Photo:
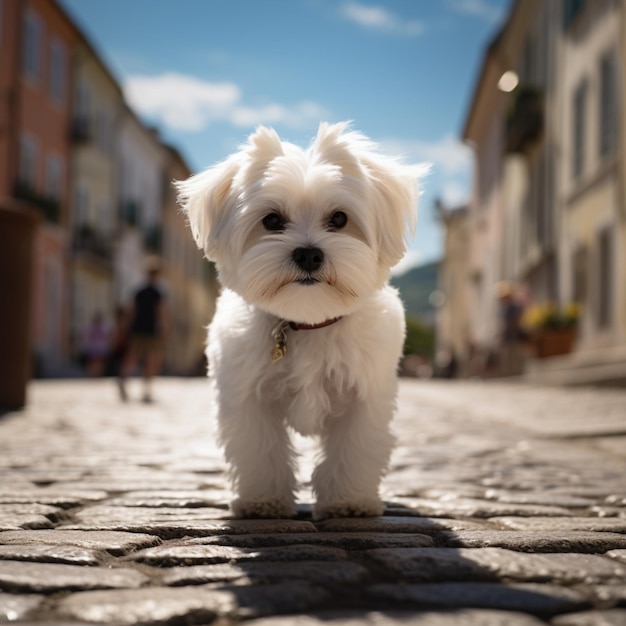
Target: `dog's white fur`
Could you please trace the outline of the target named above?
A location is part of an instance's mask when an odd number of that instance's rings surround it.
[[[259,127],[240,151],[221,163],[176,185],[196,242],[216,264],[223,289],[208,336],[209,375],[215,390],[220,436],[238,498],[231,504],[235,514],[244,517],[286,517],[295,514],[294,453],[289,439],[288,426],[302,434],[320,436],[323,453],[311,480],[316,498],[314,517],[381,515],[384,508],[377,491],[395,441],[389,429],[397,394],[396,370],[405,334],[403,307],[396,291],[386,284],[391,269],[405,253],[405,237],[415,226],[419,169],[379,155],[369,139],[342,124],[323,124],[307,150],[281,140],[272,128]],[[339,322],[313,330],[287,330],[287,353],[280,361],[271,362],[272,330],[281,319],[314,325],[341,316]],[[324,253],[323,265],[314,271],[303,271],[293,259],[294,249],[314,246]],[[285,224],[281,230],[267,230],[262,221],[269,213],[277,213]],[[334,228],[331,218],[337,210],[348,216],[346,225]]]

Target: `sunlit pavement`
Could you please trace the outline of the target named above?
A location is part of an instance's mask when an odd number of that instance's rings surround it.
[[[583,626],[626,624],[626,391],[557,389],[498,384],[403,381],[395,427],[399,443],[383,488],[388,507],[384,518],[311,521],[309,492],[304,484],[297,520],[233,520],[228,517],[229,488],[210,417],[208,384],[203,380],[160,379],[155,386],[155,404],[141,404],[139,380],[130,389],[130,402],[120,403],[113,380],[38,382],[30,386],[28,409],[0,417],[0,621],[22,622],[132,624],[233,624],[245,619],[251,625],[405,624],[479,626],[529,626],[540,624]],[[314,442],[298,438],[303,482],[308,478],[314,459]]]

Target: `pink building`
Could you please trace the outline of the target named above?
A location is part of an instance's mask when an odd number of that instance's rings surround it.
[[[0,24],[0,124],[0,195],[16,197],[25,201],[43,215],[35,241],[34,307],[31,321],[35,350],[42,366],[48,369],[67,356],[68,220],[69,171],[71,102],[71,53],[78,35],[76,29],[58,4],[52,0],[2,0]]]

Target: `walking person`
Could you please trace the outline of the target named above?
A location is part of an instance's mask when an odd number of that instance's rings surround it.
[[[107,358],[109,354],[110,344],[110,328],[106,323],[101,312],[96,312],[93,317],[91,322],[85,331],[82,342],[82,352],[86,361],[87,372],[90,377],[98,377],[103,375]]]
[[[500,364],[500,376],[516,376],[523,373],[524,365],[524,349],[525,335],[521,323],[524,310],[518,291],[508,283],[503,283],[498,286],[498,295],[500,302]]]
[[[125,402],[128,398],[126,387],[126,379],[140,363],[143,369],[143,402],[149,403],[153,401],[152,390],[152,379],[160,373],[162,362],[165,340],[168,331],[169,321],[165,295],[157,283],[161,272],[156,266],[148,271],[146,284],[136,292],[129,308],[128,317],[129,344],[121,370],[121,374],[118,380],[121,399]]]
[[[124,307],[120,305],[116,308],[115,315],[115,323],[112,334],[111,346],[106,371],[106,375],[121,378],[123,365],[128,348],[129,341],[127,323],[127,313]]]

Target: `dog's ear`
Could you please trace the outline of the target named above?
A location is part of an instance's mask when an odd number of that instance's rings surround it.
[[[428,165],[406,165],[377,154],[363,154],[360,161],[364,166],[375,190],[374,211],[379,248],[380,263],[390,268],[397,264],[405,254],[408,240],[414,236],[417,221],[418,181],[428,170]]]
[[[278,135],[274,129],[262,126],[258,126],[253,134],[251,134],[248,140],[248,154],[252,160],[267,164],[271,160],[276,157],[284,154],[282,143]]]
[[[368,142],[366,138],[358,133],[349,131],[349,123],[345,122],[333,124],[322,122],[319,127],[317,135],[311,147],[311,151],[315,154],[319,160],[338,166],[345,176],[358,176],[363,173],[359,161],[353,150],[353,144],[362,142]]]
[[[369,179],[373,192],[372,203],[373,219],[375,220],[380,263],[388,267],[393,267],[405,254],[407,238],[413,235],[417,218],[418,179],[427,171],[428,167],[422,165],[414,166],[404,165],[395,160],[380,154],[376,145],[363,135],[349,129],[349,123],[328,124],[322,122],[311,149],[320,159],[337,165],[345,176]]]
[[[194,238],[199,248],[203,248],[208,259],[216,260],[218,235],[226,219],[229,205],[234,201],[231,192],[233,180],[241,166],[241,157],[237,154],[210,168],[183,181],[178,181],[174,183],[178,193],[178,201],[186,215]]]
[[[276,158],[284,155],[283,145],[278,135],[274,129],[268,128],[260,125],[249,138],[247,143],[244,147],[244,151],[247,156],[247,164],[245,174],[245,185],[251,184],[255,181],[261,180],[270,163]]]

